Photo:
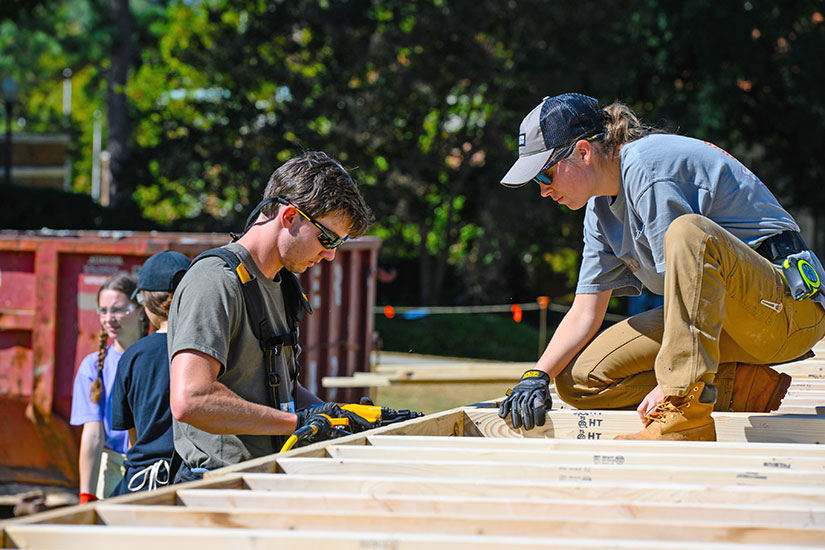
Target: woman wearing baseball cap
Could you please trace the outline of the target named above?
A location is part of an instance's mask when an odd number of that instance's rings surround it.
[[[149,257],[141,268],[136,289],[133,294],[143,306],[155,332],[130,346],[120,359],[112,391],[112,425],[123,430],[129,430],[132,444],[126,453],[124,477],[110,496],[152,489],[168,484],[172,478],[170,461],[174,451],[172,420],[169,403],[170,381],[166,332],[169,310],[174,291],[190,264],[189,258],[179,252],[165,251]]]
[[[499,408],[501,418],[511,417],[514,428],[542,425],[550,402],[548,387],[551,378],[562,400],[581,409],[637,407],[644,429],[619,439],[716,440],[711,410],[768,411],[778,408],[791,379],[766,366],[797,359],[825,334],[825,311],[815,300],[794,300],[787,291],[778,263],[788,255],[806,249],[797,225],[762,182],[733,156],[709,142],[672,134],[644,125],[628,107],[617,102],[602,109],[594,98],[569,92],[545,99],[522,120],[519,133],[519,158],[500,183],[511,188],[536,183],[540,194],[574,210],[585,208],[583,253],[575,299],[534,369],[528,370]],[[611,296],[638,295],[643,285],[664,298],[664,306],[631,317],[598,334]]]

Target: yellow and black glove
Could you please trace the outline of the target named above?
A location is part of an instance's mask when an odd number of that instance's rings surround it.
[[[527,371],[523,374],[519,383],[512,389],[499,408],[499,416],[504,419],[510,414],[513,428],[517,429],[523,426],[527,431],[536,426],[541,426],[545,425],[546,412],[552,408],[552,400],[549,393],[549,376],[541,370],[534,369]]]
[[[296,431],[308,423],[309,418],[318,415],[325,415],[331,418],[346,418],[345,412],[341,409],[337,403],[331,402],[326,402],[321,404],[312,406],[308,408],[297,410],[295,414],[298,416],[296,427]]]

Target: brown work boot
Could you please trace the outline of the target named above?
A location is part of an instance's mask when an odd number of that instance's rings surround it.
[[[651,412],[646,415],[647,421],[644,429],[636,433],[616,436],[615,439],[651,440],[700,441],[716,441],[716,435],[714,423],[711,414],[716,397],[716,387],[697,381],[692,385],[688,394],[684,396],[666,396]]]
[[[778,409],[792,381],[791,377],[785,373],[780,373],[765,365],[756,365],[739,363],[736,368],[733,385],[730,409],[733,412],[768,412]]]

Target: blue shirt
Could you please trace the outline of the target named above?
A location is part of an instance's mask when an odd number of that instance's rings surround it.
[[[156,332],[140,340],[128,348],[120,360],[112,392],[112,425],[117,428],[127,430],[134,427],[137,433],[137,439],[134,445],[127,451],[126,468],[144,468],[161,459],[170,460],[174,446],[172,427],[172,417],[169,404],[170,392],[170,380],[166,333]]]
[[[114,348],[114,343],[107,348],[106,356],[104,360],[102,377],[103,387],[99,403],[92,403],[90,399],[90,390],[93,383],[98,377],[97,366],[98,352],[91,353],[82,360],[74,380],[70,424],[75,425],[82,425],[88,422],[103,421],[105,433],[104,447],[119,453],[125,453],[129,447],[128,432],[112,429],[111,392],[119,360],[122,354]]]
[[[669,134],[654,134],[624,145],[620,151],[621,173],[620,187],[617,197],[600,196],[591,198],[587,204],[584,223],[584,248],[576,293],[595,293],[611,289],[614,296],[640,294],[642,283],[654,294],[664,294],[664,235],[671,222],[683,214],[695,213],[708,217],[754,249],[766,238],[786,230],[799,231],[799,227],[762,182],[747,168],[727,152],[710,143],[687,137]]]

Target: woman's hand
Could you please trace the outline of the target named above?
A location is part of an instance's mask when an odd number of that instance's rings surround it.
[[[637,408],[637,411],[644,426],[647,422],[646,415],[664,399],[664,395],[659,385],[657,385],[654,389],[649,392]]]

